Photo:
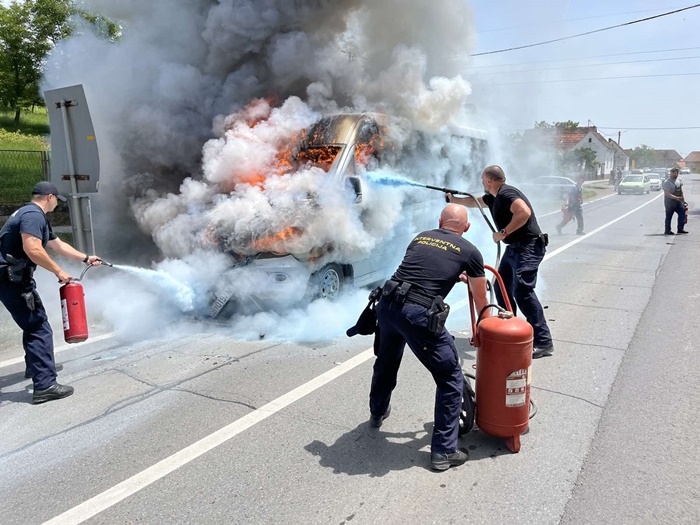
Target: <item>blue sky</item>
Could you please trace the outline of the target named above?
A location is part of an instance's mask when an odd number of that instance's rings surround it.
[[[696,36],[700,27],[700,8],[650,21],[551,44],[498,54],[470,57],[464,75],[473,85],[472,101],[480,115],[503,130],[519,130],[531,127],[536,120],[557,121],[574,120],[585,126],[590,122],[614,140],[621,131],[621,145],[625,148],[646,144],[657,149],[676,149],[682,156],[700,148],[700,106],[697,101],[700,82],[700,39]],[[538,0],[525,2],[521,0],[471,0],[465,4],[473,11],[476,35],[473,54],[554,39],[623,23],[692,5],[678,0]],[[695,126],[699,129],[635,130],[630,128],[675,128]],[[603,80],[572,81],[573,79],[607,78]],[[619,77],[658,75],[640,78]],[[682,73],[698,73],[682,77]],[[695,47],[681,51],[667,51]]]

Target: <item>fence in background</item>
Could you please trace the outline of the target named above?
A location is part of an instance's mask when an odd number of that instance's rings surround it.
[[[29,200],[32,187],[40,180],[50,180],[50,151],[0,150],[0,202],[8,203],[25,202]]]

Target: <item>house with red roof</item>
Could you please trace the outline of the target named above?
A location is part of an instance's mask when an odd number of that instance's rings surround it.
[[[684,165],[685,167],[690,168],[691,172],[700,173],[700,151],[694,151],[689,154],[683,159]]]
[[[629,167],[629,156],[612,140],[608,141],[598,132],[596,126],[570,128],[558,127],[529,129],[524,131],[520,143],[521,147],[545,149],[549,152],[562,154],[579,148],[589,148],[596,152],[597,169],[596,176],[608,175],[612,169],[619,167],[625,169]]]

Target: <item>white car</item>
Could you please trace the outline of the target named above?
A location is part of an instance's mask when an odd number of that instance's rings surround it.
[[[646,174],[649,180],[650,184],[650,190],[656,191],[660,191],[661,189],[662,182],[659,174],[657,173],[651,172]]]
[[[682,175],[685,174],[690,174],[691,172],[690,168],[684,167],[685,168],[681,168],[679,173]]]

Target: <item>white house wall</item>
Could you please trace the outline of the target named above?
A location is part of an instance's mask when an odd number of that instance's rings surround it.
[[[588,132],[581,141],[579,141],[573,149],[590,148],[596,152],[596,159],[599,163],[597,175],[607,174],[614,168],[614,151],[608,147],[606,143],[601,143],[600,139],[592,133]]]

